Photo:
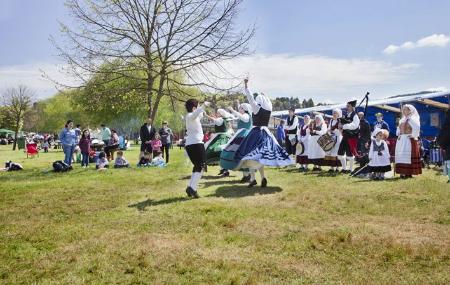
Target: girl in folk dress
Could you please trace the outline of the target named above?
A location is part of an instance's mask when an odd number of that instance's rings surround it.
[[[303,152],[301,153],[297,153],[297,163],[301,165],[300,166],[299,171],[303,172],[304,171],[308,171],[308,162],[309,164],[308,155],[308,147],[310,136],[310,126],[311,120],[309,115],[305,115],[303,121],[304,119],[304,121],[303,125],[299,128],[298,132],[299,144],[300,142],[303,146]]]
[[[402,108],[402,117],[397,128],[397,132],[396,133],[398,137],[395,149],[395,172],[400,174],[401,179],[411,178],[414,175],[418,175],[422,173],[418,140],[420,133],[420,117],[415,107],[409,104],[405,104]]]
[[[310,162],[314,165],[313,171],[321,171],[321,165],[325,156],[325,152],[320,146],[317,141],[323,135],[327,133],[327,126],[322,116],[323,115],[315,115],[314,126],[310,132],[311,138],[310,136],[308,147],[308,158]]]
[[[372,179],[377,180],[384,180],[384,173],[391,171],[390,155],[388,146],[386,140],[389,136],[388,130],[376,128],[372,134],[375,139],[371,143],[369,154],[369,172],[372,172]]]
[[[264,171],[264,166],[285,166],[293,164],[293,162],[286,151],[280,146],[268,128],[269,123],[272,110],[272,104],[270,98],[262,94],[258,95],[255,99],[248,89],[248,79],[245,80],[245,93],[253,112],[253,127],[250,132],[245,138],[237,150],[235,156],[235,160],[239,162],[238,168],[250,168],[251,181],[248,186],[251,187],[256,186],[255,173],[258,170],[261,176],[261,187],[267,187],[267,180]]]
[[[243,141],[250,131],[252,127],[252,115],[251,117],[252,109],[249,103],[244,103],[239,105],[239,111],[235,111],[232,107],[227,108],[237,119],[237,130],[235,134],[229,141],[222,151],[220,157],[220,165],[222,169],[229,170],[238,170],[236,168],[238,164],[234,159],[235,154],[240,145]],[[241,169],[243,172],[243,177],[240,183],[250,182],[250,174],[248,169]]]
[[[342,110],[337,108],[333,110],[333,116],[330,120],[328,126],[328,133],[334,137],[336,141],[336,143],[330,151],[326,153],[325,159],[325,163],[330,167],[329,172],[338,172],[341,164],[338,158],[338,152],[342,138],[342,134],[339,128],[339,120],[342,116]]]

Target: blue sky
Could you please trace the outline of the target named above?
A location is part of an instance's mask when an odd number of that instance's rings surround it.
[[[238,28],[255,22],[257,26],[257,34],[252,43],[255,55],[226,64],[236,74],[249,74],[254,88],[274,96],[285,96],[312,97],[318,101],[340,102],[350,98],[359,98],[369,89],[375,98],[403,93],[438,88],[450,88],[450,20],[447,14],[450,10],[450,0],[416,0],[343,0],[339,1],[323,0],[245,0],[242,8],[242,12],[237,23]],[[52,84],[40,78],[39,69],[43,69],[59,79],[65,79],[63,75],[58,73],[55,65],[59,60],[54,56],[56,52],[48,40],[49,34],[58,35],[57,20],[70,21],[62,1],[50,0],[0,0],[0,89],[19,82],[29,84],[41,97],[51,95],[54,91]]]

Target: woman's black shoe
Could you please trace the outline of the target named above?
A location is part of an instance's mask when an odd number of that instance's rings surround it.
[[[251,181],[248,186],[248,188],[250,188],[256,185],[257,185],[257,184],[256,180],[252,181]]]
[[[244,176],[241,180],[240,183],[246,183],[250,181],[250,175],[246,175],[248,176]]]
[[[230,175],[229,171],[225,170],[222,174],[223,177],[228,177]]]
[[[186,195],[187,193],[188,197],[192,197],[193,196],[193,192],[195,192],[194,189],[189,186],[186,188]]]
[[[267,179],[265,178],[263,178],[261,182],[261,187],[263,188],[267,187]]]

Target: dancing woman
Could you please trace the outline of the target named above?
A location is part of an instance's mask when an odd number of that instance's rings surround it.
[[[201,119],[203,118],[205,107],[209,106],[210,102],[204,102],[203,105],[199,106],[199,102],[195,99],[190,99],[184,104],[188,113],[186,116],[186,134],[187,132],[185,147],[187,153],[193,165],[192,175],[188,187],[186,188],[186,192],[189,197],[199,198],[198,189],[198,184],[202,176],[203,169],[206,165],[206,154],[203,139],[203,131],[201,123]]]
[[[397,128],[396,133],[398,137],[395,149],[395,172],[400,174],[401,179],[412,178],[412,175],[418,175],[422,173],[418,140],[420,133],[420,117],[415,107],[409,104],[405,104],[402,108],[402,117]]]
[[[235,111],[232,107],[227,108],[237,119],[237,130],[235,134],[229,141],[222,151],[220,157],[220,168],[227,170],[237,170],[238,163],[234,159],[235,154],[237,150],[243,141],[250,131],[252,127],[252,115],[251,117],[252,109],[249,103],[244,103],[239,105],[239,111]],[[242,169],[243,173],[243,177],[240,183],[250,182],[250,175],[248,169]]]
[[[269,98],[263,94],[258,95],[255,99],[248,89],[248,79],[244,80],[245,86],[245,93],[253,112],[253,127],[248,135],[241,144],[235,154],[235,158],[239,163],[237,168],[250,168],[250,179],[249,188],[257,185],[255,178],[255,172],[258,170],[261,176],[261,187],[267,187],[267,180],[264,171],[264,166],[286,166],[294,163],[293,162],[287,153],[278,143],[267,127],[268,126],[272,110],[272,104]]]

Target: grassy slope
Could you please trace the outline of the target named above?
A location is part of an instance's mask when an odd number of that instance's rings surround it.
[[[16,173],[0,173],[0,283],[61,283],[70,284],[93,283],[116,284],[131,283],[192,283],[252,284],[339,283],[367,284],[376,283],[450,283],[450,188],[444,177],[431,170],[421,177],[406,181],[367,182],[342,176],[332,177],[297,173],[290,169],[268,171],[270,187],[264,190],[258,187],[250,190],[236,183],[240,175],[224,179],[216,179],[217,168],[211,168],[201,183],[202,200],[185,200],[184,190],[190,170],[180,150],[173,151],[173,163],[165,169],[121,169],[98,173],[92,169],[84,170],[78,166],[71,173],[57,174],[45,171],[62,153],[41,154],[39,158],[25,160],[23,152],[13,153],[2,146],[0,150],[0,163],[10,158],[23,164],[27,170]],[[131,151],[126,153],[128,160],[136,161],[137,152]]]

